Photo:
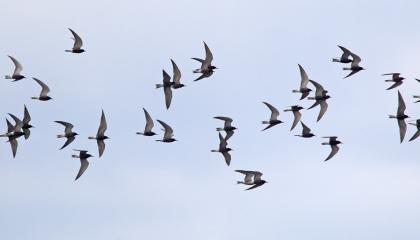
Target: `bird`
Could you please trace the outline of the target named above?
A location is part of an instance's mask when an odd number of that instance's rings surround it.
[[[284,110],[284,112],[291,111],[292,111],[292,112],[294,116],[294,120],[290,130],[291,132],[294,129],[300,120],[301,118],[301,113],[299,111],[303,109],[304,109],[304,108],[298,105],[294,105],[289,107],[291,108],[289,109]]]
[[[231,118],[227,117],[220,116],[216,116],[215,119],[218,119],[224,121],[224,127],[222,128],[216,128],[217,131],[225,131],[226,133],[225,139],[226,141],[234,134],[234,130],[238,129],[237,128],[231,125],[233,120]]]
[[[212,63],[213,59],[213,55],[208,46],[204,41],[203,44],[204,42],[205,51],[206,55],[204,60],[199,58],[190,58],[197,61],[201,63],[201,67],[200,68],[193,71],[193,73],[201,73],[202,75],[193,81],[197,81],[206,78],[210,77],[213,73],[216,68],[217,70],[217,67],[213,66]]]
[[[406,133],[407,126],[405,122],[405,119],[410,117],[403,112],[406,110],[406,106],[400,91],[398,91],[398,107],[396,116],[392,115],[389,115],[389,118],[393,118],[397,119],[399,128],[400,136],[400,143],[402,143]]]
[[[418,99],[420,98],[420,95],[413,95],[413,98]],[[413,103],[417,103],[420,102],[420,100],[418,100]]]
[[[53,99],[47,95],[50,91],[49,87],[44,83],[40,80],[36,78],[33,78],[42,88],[40,95],[37,97],[31,97],[32,99],[36,99],[42,101],[47,101],[51,99]]]
[[[13,74],[11,76],[7,75],[6,74],[5,79],[13,79],[13,82],[21,80],[25,78],[25,76],[21,75],[21,73],[23,69],[22,65],[13,57],[9,55],[8,56],[12,61],[14,63],[15,67]]]
[[[268,182],[266,181],[261,179],[262,173],[257,171],[238,170],[234,170],[237,172],[241,173],[245,175],[245,177],[244,181],[237,181],[237,184],[252,185],[250,188],[245,189],[245,191],[248,190],[250,190],[261,186],[266,183]]]
[[[144,107],[143,109],[145,115],[146,121],[146,123],[145,128],[143,134],[142,132],[138,132],[135,134],[147,136],[153,136],[157,134],[152,131],[154,125],[153,121],[150,115]]]
[[[102,156],[105,149],[105,144],[104,140],[107,139],[109,139],[109,137],[105,135],[105,131],[107,130],[107,124],[105,116],[103,109],[102,110],[100,123],[96,136],[94,137],[88,137],[88,139],[93,139],[97,140],[98,149],[99,153],[99,157],[101,157]]]
[[[388,88],[385,90],[389,90],[397,87],[401,85],[402,85],[404,79],[405,79],[404,77],[400,77],[400,73],[389,73],[385,74],[382,74],[382,76],[392,75],[392,79],[390,80],[385,80],[385,82],[393,82],[395,83]]]
[[[13,114],[9,113],[9,116],[12,117],[15,122],[15,125],[11,128],[9,129],[8,127],[8,132],[5,134],[0,135],[0,137],[8,137],[10,141],[10,139],[16,139],[20,137],[25,135],[25,134],[22,130],[23,126],[23,122]]]
[[[73,35],[74,45],[72,49],[70,50],[65,50],[65,52],[80,53],[86,52],[85,51],[83,48],[82,50],[83,42],[79,35],[75,32],[72,29],[68,28],[72,34]]]
[[[162,140],[155,140],[158,141],[168,143],[170,143],[176,141],[178,141],[172,137],[174,136],[173,131],[173,130],[169,125],[164,122],[160,120],[157,120],[162,126],[165,129],[161,129],[164,131],[164,135]]]
[[[294,135],[297,136],[304,138],[310,138],[314,136],[315,136],[312,132],[311,134],[311,129],[305,125],[301,120],[300,122],[301,124],[303,129],[302,130],[302,134],[300,135]]]
[[[171,59],[170,59],[172,64],[173,70],[173,81],[172,88],[174,89],[178,89],[184,87],[185,85],[180,83],[181,75],[181,73],[178,67],[175,62]]]
[[[292,90],[292,92],[296,93],[300,93],[302,94],[300,100],[301,100],[307,97],[312,90],[308,88],[307,87],[308,82],[309,84],[309,79],[307,74],[303,68],[300,64],[298,64],[300,71],[301,78],[301,82],[299,90]]]
[[[81,163],[81,165],[77,175],[75,179],[75,181],[81,177],[84,172],[85,172],[89,165],[88,158],[93,157],[90,153],[89,155],[87,150],[81,150],[73,149],[74,151],[78,151],[79,153],[79,155],[72,155],[73,158],[79,158]]]
[[[171,78],[165,70],[162,70],[163,78],[163,84],[156,84],[156,89],[163,87],[164,88],[165,100],[166,108],[169,109],[171,103],[172,97],[172,92],[171,88],[173,84],[174,86],[174,82],[170,82]]]
[[[27,108],[25,104],[24,107],[24,116],[22,122],[23,120],[23,125],[22,129],[25,135],[24,134],[25,139],[28,139],[31,133],[29,129],[34,127],[30,124],[31,118],[31,117]]]
[[[10,143],[12,151],[13,158],[15,158],[17,152],[18,144],[17,139],[15,138],[10,137],[12,136],[8,136],[8,142]],[[8,128],[7,132],[10,133],[8,132],[13,132],[14,128],[12,124],[11,124],[7,118],[6,119],[6,120]]]
[[[262,121],[262,124],[268,124],[268,126],[261,131],[263,131],[268,129],[278,124],[283,123],[281,120],[278,120],[279,112],[275,107],[270,104],[266,102],[262,102],[270,109],[271,113],[271,115],[269,121]]]
[[[65,128],[64,134],[60,135],[57,135],[57,138],[67,138],[67,140],[64,145],[60,148],[60,150],[64,148],[70,144],[70,143],[74,141],[76,135],[77,137],[78,133],[72,131],[73,127],[73,124],[67,122],[61,121],[55,121],[55,122],[60,124],[64,126]]]
[[[327,110],[328,109],[328,105],[326,101],[326,100],[330,98],[330,96],[326,94],[329,92],[323,88],[323,86],[316,82],[312,80],[308,80],[316,87],[315,96],[316,97],[309,97],[308,99],[312,100],[316,100],[314,104],[310,107],[307,109],[311,109],[318,105],[320,105],[320,111],[317,120],[317,122],[321,119]]]
[[[410,139],[409,141],[413,141],[414,140],[420,136],[420,119],[418,119],[414,122],[416,122],[415,124],[413,123],[409,123],[409,124],[417,127],[417,131],[415,133]]]
[[[324,138],[328,138],[329,140],[329,142],[325,142],[321,144],[324,145],[330,145],[331,147],[331,151],[327,158],[323,161],[327,161],[331,159],[339,150],[338,144],[342,144],[342,142],[337,140],[337,137],[335,136],[330,136],[328,137],[322,137]]]
[[[358,72],[362,70],[366,70],[363,67],[359,66],[360,61],[361,63],[361,58],[357,55],[353,53],[350,53],[351,56],[353,60],[351,63],[351,67],[349,68],[343,68],[343,70],[351,70],[351,72],[345,77],[343,78],[347,78]]]
[[[344,47],[338,45],[338,46],[343,52],[342,56],[339,59],[335,58],[332,59],[333,62],[347,63],[351,63],[353,60],[348,57],[351,55],[351,51],[350,51]]]
[[[227,147],[227,143],[228,144],[225,138],[224,139],[220,132],[218,133],[220,144],[219,142],[219,146],[218,150],[211,150],[211,152],[218,152],[222,153],[223,156],[227,165],[229,166],[231,161],[231,156],[229,152],[230,151],[234,150],[232,149]]]

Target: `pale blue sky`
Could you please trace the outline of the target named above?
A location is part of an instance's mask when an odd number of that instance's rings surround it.
[[[340,240],[395,239],[416,240],[420,238],[420,168],[418,156],[419,141],[399,144],[397,121],[387,118],[397,110],[397,91],[384,91],[387,86],[381,73],[400,72],[409,79],[399,88],[407,104],[407,115],[420,118],[419,105],[412,104],[411,94],[420,94],[420,85],[413,79],[420,76],[418,61],[420,46],[418,1],[174,1],[46,1],[2,1],[0,63],[2,75],[11,74],[13,67],[7,55],[15,56],[24,66],[24,75],[41,79],[51,87],[51,102],[36,102],[29,97],[39,95],[40,87],[31,78],[14,83],[0,81],[1,117],[10,112],[22,117],[23,104],[27,104],[35,127],[28,142],[21,139],[16,159],[12,159],[9,143],[0,144],[1,165],[0,170],[0,239],[15,240],[90,239],[130,240],[141,239],[224,240],[237,239]],[[300,84],[298,62],[304,67],[311,78],[321,83],[331,94],[330,107],[322,120],[315,124],[318,109],[303,112],[303,120],[318,137],[304,140],[293,136],[300,133],[300,125],[291,133],[292,114],[281,114],[280,119],[287,122],[265,132],[260,122],[269,117],[269,110],[260,102],[267,101],[282,110],[293,103],[308,107],[311,103],[290,92]],[[77,182],[73,181],[80,165],[78,160],[71,158],[72,148],[85,148],[98,156],[96,142],[86,139],[97,132],[102,107],[107,115],[109,140],[103,158],[92,158],[89,168]],[[155,119],[160,119],[171,125],[179,142],[164,144],[134,134],[144,128],[144,106]],[[160,82],[162,67],[172,74],[170,58],[175,60],[182,72],[185,88],[175,91],[170,111],[165,109],[162,90],[154,90],[154,84]],[[222,122],[211,118],[218,115],[231,116],[238,130],[228,143],[233,149],[231,166],[227,167],[221,155],[209,152],[219,144],[216,129]],[[343,45],[361,56],[365,70],[345,80],[341,65],[330,61],[341,54],[337,44]],[[203,39],[214,53],[214,65],[220,68],[211,78],[195,82],[192,70],[200,66],[189,57],[204,57]],[[261,170],[269,183],[248,193],[236,181],[243,178],[235,169]],[[59,151],[64,141],[55,137],[64,129],[53,120],[71,121],[80,135],[67,149]],[[337,135],[344,142],[339,153],[327,163],[323,162],[331,148],[321,145],[324,135]],[[79,55],[64,53],[73,45],[68,27],[74,29],[84,40],[86,53]],[[409,126],[406,141],[414,132],[414,127]],[[5,130],[7,125],[1,119],[0,126]]]

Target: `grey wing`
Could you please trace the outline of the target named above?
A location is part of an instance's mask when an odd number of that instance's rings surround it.
[[[340,58],[344,59],[348,59],[351,53],[349,50],[344,47],[340,46],[338,46],[343,52],[342,57]]]
[[[351,62],[351,67],[358,67],[360,62],[361,62],[361,58],[357,55],[353,53],[351,53],[351,55],[353,59],[352,64]]]
[[[321,85],[315,81],[311,80],[308,80],[315,86],[316,90],[315,95],[318,96],[323,96],[324,91],[325,91],[322,85]]]
[[[290,130],[293,130],[296,126],[300,120],[301,118],[301,113],[298,111],[293,111],[294,119],[294,121],[293,122]]]
[[[31,117],[27,108],[25,104],[24,107],[24,115],[23,122],[24,124],[28,124],[31,120]]]
[[[261,179],[261,175],[262,177],[263,173],[256,171],[251,172],[254,174],[254,183],[256,181],[260,181]]]
[[[213,118],[218,119],[224,121],[225,121],[224,126],[227,127],[231,127],[231,125],[232,121],[234,120],[228,117],[218,116]]]
[[[197,61],[201,63],[205,62],[204,61],[203,59],[197,58],[190,58]]]
[[[302,89],[306,88],[308,83],[309,83],[309,79],[307,74],[306,72],[300,64],[298,64],[300,70],[301,80],[300,88]]]
[[[30,129],[26,128],[24,129],[23,130],[24,134],[24,138],[27,139],[30,137],[30,133],[31,133]]]
[[[105,133],[105,132],[107,129],[107,124],[104,112],[102,109],[100,124],[99,129],[98,127],[97,137],[103,137]]]
[[[13,75],[20,75],[21,71],[22,73],[23,68],[21,64],[13,57],[9,55],[8,57],[11,59],[15,66],[15,69]]]
[[[264,183],[258,183],[260,184],[256,184],[252,186],[249,188],[245,189],[245,191],[254,189],[255,188],[262,186]]]
[[[172,92],[171,87],[164,87],[165,100],[166,108],[169,109],[171,103],[172,97]]]
[[[271,115],[270,120],[277,120],[278,117],[280,113],[279,113],[278,109],[275,108],[275,107],[268,103],[267,102],[263,102],[270,110],[271,111]]]
[[[226,131],[225,141],[226,141],[232,137],[234,133],[234,131]]]
[[[164,70],[162,70],[163,79],[163,83],[170,83],[171,78],[168,73]]]
[[[409,141],[413,141],[414,140],[420,136],[420,130],[417,130],[415,134],[411,137]]]
[[[339,151],[339,147],[336,145],[331,145],[331,151],[329,155],[324,161],[328,161],[329,160]]]
[[[97,141],[99,156],[100,157],[102,156],[105,149],[105,142],[102,140],[97,140]]]
[[[302,122],[301,123],[303,130],[302,131],[303,135],[309,134],[311,131],[312,130],[308,127]]]
[[[252,183],[253,181],[253,175],[254,177],[253,171],[239,170],[234,170],[237,172],[244,174],[245,176],[244,182],[247,183]]]
[[[55,121],[55,122],[60,124],[64,126],[65,128],[65,132],[66,134],[70,134],[72,131],[73,125],[70,123],[62,121]]]
[[[152,119],[150,115],[145,108],[143,108],[145,114],[146,122],[145,129],[144,131],[146,132],[150,132],[154,126],[153,120]]]
[[[164,128],[165,129],[164,138],[167,139],[172,137],[173,135],[173,130],[169,125],[164,122],[160,120],[157,120]]]
[[[9,114],[13,119],[15,122],[15,124],[13,128],[13,131],[17,131],[15,132],[21,131],[21,130],[23,126],[23,122],[18,118],[14,115],[9,113]]]
[[[406,110],[406,106],[403,98],[399,90],[398,93],[398,107],[397,114],[399,115],[403,115],[405,110]]]
[[[385,90],[390,90],[399,86],[402,85],[403,82],[401,81],[397,81],[399,82],[396,82],[388,88]]]
[[[226,152],[223,152],[222,154],[224,158],[227,165],[229,166],[231,161],[231,157],[230,153]]]
[[[14,127],[6,117],[6,119],[8,130],[7,131],[8,133],[13,132],[14,128]]]
[[[68,28],[71,32],[74,37],[74,42],[75,40],[74,44],[73,49],[81,49],[82,45],[83,47],[83,42],[79,35],[75,32],[72,29]]]
[[[60,150],[64,148],[69,145],[69,144],[75,140],[75,138],[73,135],[72,137],[68,137],[65,143],[60,149]]]
[[[227,144],[227,140],[224,138],[223,137],[219,131],[219,149],[223,149],[226,148]]]
[[[44,83],[40,80],[36,78],[33,78],[33,80],[35,80],[42,88],[42,92],[41,90],[40,96],[47,96],[50,91],[49,87]]]
[[[202,68],[208,68],[211,64],[212,60],[213,62],[213,57],[212,53],[209,48],[205,42],[203,42],[204,44],[206,54],[205,61],[203,63]]]
[[[347,78],[353,75],[359,71],[353,70],[348,74],[348,75],[343,78]]]
[[[11,146],[13,157],[14,159],[15,157],[17,152],[18,144],[17,139],[13,138],[15,139],[10,139],[9,141]]]
[[[180,84],[181,74],[181,73],[178,67],[175,62],[171,59],[172,64],[173,68],[173,82],[177,84]]]
[[[403,120],[398,120],[398,123],[400,135],[400,142],[403,142],[406,132],[407,126],[405,121]]]
[[[327,110],[328,108],[328,102],[327,104],[326,100],[322,100],[320,104],[320,110],[317,120],[317,122],[321,119]]]
[[[76,180],[81,177],[84,172],[85,172],[89,165],[89,163],[87,159],[83,158],[81,160],[80,158],[81,165],[78,173],[75,179]]]
[[[213,75],[213,71],[209,71],[211,72],[204,73],[201,75],[196,79],[193,81],[198,81],[202,79],[207,78]]]
[[[313,108],[320,104],[320,100],[316,100],[312,106],[308,108],[308,110]]]

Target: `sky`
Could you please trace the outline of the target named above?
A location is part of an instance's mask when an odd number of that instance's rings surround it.
[[[0,146],[0,190],[0,239],[16,240],[87,239],[133,240],[138,239],[226,240],[230,239],[303,240],[401,239],[416,240],[420,238],[420,166],[418,156],[420,140],[407,142],[416,129],[409,125],[405,141],[400,145],[397,122],[387,117],[397,111],[397,90],[384,91],[389,85],[381,73],[400,72],[408,80],[399,88],[407,105],[407,114],[413,119],[420,118],[420,106],[413,103],[412,94],[420,94],[418,59],[420,48],[418,1],[234,1],[190,1],[186,0],[172,1],[89,1],[15,0],[1,2],[0,29],[2,33],[0,53],[1,75],[10,75],[14,68],[7,55],[12,55],[22,63],[26,79],[18,82],[0,81],[0,117],[10,112],[22,118],[24,103],[28,107],[34,127],[30,140],[19,139],[19,150],[14,160],[6,139]],[[302,112],[302,119],[317,136],[308,140],[295,137],[301,130],[300,125],[290,133],[293,114],[281,112],[280,118],[284,123],[263,132],[261,121],[269,119],[270,112],[262,102],[267,101],[281,110],[295,103],[309,108],[311,102],[290,91],[300,86],[298,64],[302,64],[310,78],[325,86],[331,96],[328,110],[320,122],[316,123],[318,108]],[[216,128],[223,124],[213,116],[231,116],[238,130],[228,143],[233,150],[231,166],[227,167],[221,154],[209,152],[219,146]],[[162,68],[172,75],[170,57],[178,64],[186,87],[175,91],[170,109],[166,111],[163,92],[153,88],[162,81]],[[162,120],[172,126],[178,142],[168,144],[156,142],[162,135],[159,124],[155,122],[156,137],[148,138],[134,134],[144,128],[143,106],[153,118]],[[342,54],[337,45],[342,45],[359,55],[366,70],[346,79],[342,64],[330,62]],[[191,57],[204,57],[203,40],[208,44],[214,55],[213,64],[219,68],[212,77],[196,82],[192,71],[200,66]],[[267,184],[250,192],[235,182],[244,178],[235,169],[260,170]],[[106,148],[103,158],[98,158],[96,142],[86,138],[96,134],[102,108],[108,121]],[[73,181],[81,163],[72,157],[73,148],[89,150],[95,157],[90,159],[90,166],[78,181]],[[55,120],[70,121],[79,135],[71,145],[61,151],[64,140],[55,137],[64,130]],[[335,158],[323,163],[330,150],[321,137],[335,135],[344,143]],[[73,44],[68,28],[73,28],[83,39],[86,52],[80,55],[65,53]],[[41,88],[30,77],[39,78],[50,86],[52,101],[41,102],[29,98],[39,94]],[[0,129],[7,130],[4,119]]]

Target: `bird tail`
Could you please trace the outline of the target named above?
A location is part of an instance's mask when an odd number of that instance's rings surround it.
[[[211,152],[219,152],[216,150],[211,150]]]
[[[385,80],[385,82],[393,82],[393,80]]]
[[[156,84],[156,89],[163,87],[163,84]]]
[[[72,50],[63,50],[66,52],[72,52]]]
[[[31,97],[31,99],[38,99],[38,97]]]
[[[88,139],[97,139],[94,137],[88,137]]]
[[[243,184],[245,182],[239,181],[237,181],[237,184]]]
[[[194,73],[201,73],[201,69],[197,69],[192,72]]]
[[[420,96],[418,95],[413,95],[413,98],[420,98]]]
[[[398,118],[396,116],[390,115],[389,114],[389,118]]]
[[[136,132],[137,135],[144,135],[144,134],[140,132]]]
[[[291,111],[293,110],[290,109],[285,109],[284,112]]]
[[[308,97],[309,100],[316,100],[315,97]]]
[[[334,58],[333,57],[332,62],[340,62],[340,60],[338,59]]]
[[[217,131],[223,131],[225,129],[221,128],[216,128]]]
[[[322,145],[331,145],[327,142],[323,142],[325,143],[322,143]]]
[[[79,158],[79,156],[77,155],[72,155],[73,158]]]
[[[292,90],[293,93],[300,93],[300,91],[298,90]]]
[[[351,70],[351,68],[348,68],[344,67],[343,70]]]
[[[262,124],[269,124],[269,121],[262,121]]]
[[[300,137],[302,135],[293,135],[295,136],[299,136]]]
[[[5,79],[12,79],[12,77],[8,75],[7,76],[6,74]]]
[[[57,135],[57,138],[64,138],[66,136],[62,135]]]

